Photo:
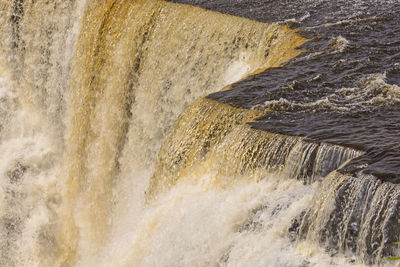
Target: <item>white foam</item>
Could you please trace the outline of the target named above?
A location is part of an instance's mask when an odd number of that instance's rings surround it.
[[[259,182],[238,181],[228,188],[220,189],[211,184],[213,173],[205,176],[195,183],[184,180],[169,191],[159,196],[156,202],[135,214],[129,215],[136,226],[126,232],[122,224],[121,234],[114,236],[113,243],[102,251],[101,256],[85,262],[81,262],[80,266],[300,266],[308,262],[312,266],[357,266],[350,263],[348,258],[341,256],[333,258],[316,245],[305,242],[292,243],[286,233],[294,218],[310,205],[315,190],[314,186],[305,186],[299,181],[269,176]]]
[[[329,46],[329,50],[333,51],[334,52],[342,52],[345,50],[349,43],[349,41],[343,37],[339,35],[340,36],[338,36],[332,40]]]
[[[234,61],[229,67],[226,71],[222,78],[223,82],[223,86],[221,87],[224,87],[239,81],[247,76],[250,72],[250,65],[243,61]]]
[[[334,93],[311,102],[291,101],[285,98],[281,98],[278,100],[271,100],[265,101],[263,105],[259,105],[253,108],[269,109],[272,110],[286,110],[303,109],[305,108],[315,110],[319,108],[323,108],[328,110],[345,111],[362,108],[367,105],[392,105],[400,102],[400,86],[393,84],[388,84],[386,81],[386,74],[377,73],[364,76],[358,82],[358,86],[349,88],[348,87],[339,89]]]

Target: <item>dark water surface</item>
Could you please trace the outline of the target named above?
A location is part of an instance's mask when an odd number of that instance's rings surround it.
[[[207,97],[236,106],[248,108],[260,108],[272,111],[251,125],[256,128],[278,133],[300,136],[307,136],[311,142],[326,142],[356,148],[366,152],[364,156],[352,161],[343,171],[355,172],[361,170],[365,173],[373,174],[385,181],[400,183],[400,1],[380,0],[359,1],[353,0],[348,1],[312,0],[308,1],[268,0],[245,0],[241,1],[221,0],[217,1],[199,0],[181,0],[176,2],[199,5],[205,8],[266,22],[288,23],[292,28],[298,28],[302,34],[312,40],[303,46],[307,52],[289,62],[282,68],[270,69],[234,85],[231,90],[215,93]]]

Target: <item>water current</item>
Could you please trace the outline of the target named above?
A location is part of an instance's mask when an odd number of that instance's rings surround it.
[[[0,190],[0,266],[371,266],[395,266],[386,258],[400,255],[396,242],[400,241],[400,108],[400,4],[397,0],[361,1],[299,0],[221,0],[215,1],[193,0],[172,1],[150,0],[0,0]]]

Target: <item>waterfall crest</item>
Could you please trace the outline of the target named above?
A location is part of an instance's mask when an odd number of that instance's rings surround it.
[[[200,164],[205,172],[216,171],[214,179],[239,176],[253,177],[254,181],[261,178],[256,175],[257,171],[262,175],[270,173],[288,178],[300,180],[305,183],[310,184],[323,178],[349,160],[361,155],[362,152],[349,148],[326,144],[318,144],[307,141],[301,137],[280,135],[254,129],[247,124],[263,114],[260,110],[254,109],[250,110],[238,108],[209,99],[205,98],[198,101],[184,112],[166,137],[160,150],[154,173],[150,181],[148,192],[150,198],[157,192],[166,190],[175,184],[180,177],[199,172]],[[229,183],[229,181],[216,181],[216,183]]]

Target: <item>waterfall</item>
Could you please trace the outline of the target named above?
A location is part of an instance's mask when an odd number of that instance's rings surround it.
[[[398,232],[398,188],[378,182],[373,176],[357,177],[340,170],[351,160],[363,155],[363,151],[325,142],[314,142],[304,137],[279,134],[255,129],[249,123],[266,114],[267,109],[257,108],[247,109],[221,103],[206,96],[212,93],[229,90],[233,84],[271,68],[277,68],[305,51],[298,48],[308,40],[285,24],[265,23],[190,6],[158,0],[73,0],[67,1],[3,0],[0,5],[0,153],[3,157],[0,163],[0,266],[155,266],[306,265],[310,263],[331,263],[331,257],[324,249],[358,253],[363,262],[376,262],[393,253],[387,246],[397,238],[390,233]],[[344,256],[335,260],[338,264],[347,262]]]
[[[328,144],[317,144],[308,142],[300,137],[286,136],[253,129],[245,123],[253,120],[260,115],[260,111],[237,108],[205,98],[197,102],[185,111],[178,120],[165,139],[161,147],[154,174],[150,182],[148,192],[150,196],[158,191],[164,191],[176,183],[180,176],[198,172],[198,165],[207,164],[203,169],[207,172],[214,169],[218,174],[214,178],[221,174],[223,180],[218,183],[225,183],[227,177],[234,178],[235,175],[243,176],[243,174],[255,178],[258,171],[262,170],[262,176],[266,172],[289,178],[300,180],[309,184],[314,182],[324,177],[350,159],[360,156],[362,152],[356,150]],[[190,170],[195,167],[195,171]]]
[[[367,263],[372,264],[376,260],[382,260],[386,258],[396,246],[394,245],[400,233],[398,228],[399,218],[400,189],[398,185],[383,183],[371,175],[362,175],[360,174],[354,177],[333,172],[325,178],[314,201],[314,203],[302,219],[301,226],[297,230],[309,240],[318,242],[330,247],[337,251],[345,252],[349,251],[354,252],[361,256]]]

